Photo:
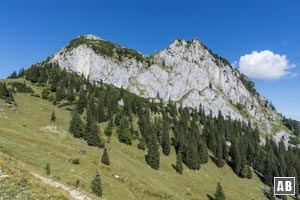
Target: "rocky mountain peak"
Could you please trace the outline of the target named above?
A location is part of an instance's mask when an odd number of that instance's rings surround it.
[[[65,47],[56,53],[49,62],[56,62],[62,68],[76,72],[90,78],[90,80],[101,80],[105,83],[124,88],[138,95],[148,98],[156,98],[158,94],[164,101],[173,100],[185,106],[198,108],[200,104],[204,107],[207,114],[211,111],[213,116],[217,116],[220,110],[225,117],[230,117],[237,120],[248,121],[248,119],[266,132],[271,132],[273,124],[280,121],[278,114],[265,103],[265,99],[257,93],[252,82],[245,76],[240,74],[236,69],[232,68],[228,61],[214,53],[196,38],[189,41],[178,39],[171,43],[169,47],[156,53],[152,56],[148,57],[132,49],[129,49],[105,40],[100,40],[98,36],[89,35],[87,36],[82,36],[73,40]]]
[[[103,39],[96,35],[90,34],[85,34],[87,35],[78,36],[77,38],[83,37],[90,40],[103,40]]]
[[[204,48],[204,47],[201,43],[198,38],[195,38],[191,40],[177,39],[173,42],[171,43],[167,49],[167,50],[180,51],[184,53],[188,51],[196,51],[203,50]]]

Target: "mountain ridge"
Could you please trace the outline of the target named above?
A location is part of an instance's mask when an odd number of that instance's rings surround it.
[[[102,81],[120,88],[127,89],[132,92],[143,97],[155,99],[160,96],[166,103],[169,99],[185,106],[194,107],[204,106],[206,114],[212,113],[213,116],[217,116],[220,110],[224,116],[234,119],[245,121],[249,120],[267,133],[272,133],[273,126],[273,122],[277,125],[281,123],[281,118],[276,111],[272,109],[270,105],[265,98],[256,91],[253,83],[236,69],[231,66],[227,60],[214,53],[197,39],[193,39],[189,41],[178,39],[173,42],[165,49],[159,51],[149,56],[144,55],[137,51],[123,47],[93,35],[84,35],[71,40],[69,44],[58,51],[50,58],[49,62],[56,63],[62,68],[81,74],[93,81]]]

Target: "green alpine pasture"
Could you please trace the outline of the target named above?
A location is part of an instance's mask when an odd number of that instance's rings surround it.
[[[88,146],[84,140],[74,138],[68,131],[71,118],[71,114],[68,109],[55,106],[50,102],[39,97],[43,88],[33,85],[29,82],[25,82],[35,90],[35,96],[24,93],[17,93],[13,95],[17,106],[11,106],[0,99],[0,142],[1,162],[8,157],[12,158],[26,166],[26,170],[31,171],[74,188],[78,185],[78,190],[92,197],[91,183],[98,170],[101,178],[103,193],[103,199],[111,200],[144,199],[176,199],[185,200],[208,199],[214,195],[218,181],[222,184],[226,199],[266,199],[265,192],[269,189],[260,180],[260,178],[253,172],[253,179],[239,178],[228,165],[218,168],[210,159],[208,163],[202,165],[199,171],[189,170],[184,166],[182,175],[177,174],[173,167],[176,163],[176,156],[175,151],[172,147],[170,156],[165,156],[160,151],[160,170],[154,170],[147,165],[145,159],[146,152],[137,148],[138,141],[134,141],[131,146],[118,142],[115,129],[113,129],[113,136],[106,140],[106,146],[110,162],[108,166],[101,163],[101,157],[103,153],[103,149]],[[50,168],[50,175],[46,175],[45,167],[48,161]],[[103,122],[100,126],[102,135],[107,124]],[[50,121],[53,110],[56,117],[55,122]],[[78,159],[80,164],[73,164],[73,159]]]

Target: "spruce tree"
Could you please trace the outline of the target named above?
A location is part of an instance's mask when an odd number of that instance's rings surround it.
[[[186,147],[185,158],[185,163],[186,165],[189,169],[198,170],[200,169],[199,158],[198,151],[198,147],[195,140],[189,139]]]
[[[87,105],[87,103],[86,92],[82,89],[81,89],[79,94],[79,98],[77,102],[77,108],[79,113],[82,114],[84,110],[84,109]]]
[[[102,163],[106,165],[110,165],[110,162],[109,157],[107,152],[107,148],[104,148],[103,154],[101,160]]]
[[[225,195],[222,187],[220,183],[218,182],[215,194],[215,199],[213,200],[225,200]]]
[[[218,142],[216,150],[215,159],[216,164],[218,167],[222,167],[224,166],[223,155],[223,149],[221,139],[218,139]]]
[[[199,146],[198,146],[199,148],[198,153],[199,151],[198,155],[199,153],[199,160],[200,164],[203,164],[208,162],[208,149],[205,141],[202,140],[204,139],[200,139],[199,142]]]
[[[241,177],[245,178],[252,179],[252,172],[249,166],[247,165],[245,165],[241,171]]]
[[[6,102],[10,104],[14,102],[14,98],[11,91],[7,88],[6,83],[1,83],[0,81],[0,98],[4,99],[5,101]]]
[[[97,171],[96,175],[92,182],[91,181],[91,186],[92,192],[96,195],[100,197],[102,197],[102,187],[100,175],[98,171]]]
[[[138,149],[143,150],[147,149],[146,148],[146,142],[144,137],[143,137],[139,140]]]
[[[18,78],[17,75],[16,71],[14,70],[10,76],[7,78],[11,79],[15,79]]]
[[[199,156],[199,151],[198,153],[199,148],[198,144],[199,146],[200,135],[198,125],[197,127],[198,116],[195,111],[191,114],[193,115],[193,119],[192,119],[190,131],[186,130],[184,131],[185,135],[184,136],[186,141],[187,141],[185,146],[185,150],[183,153],[185,154],[185,158],[184,160],[186,165],[189,169],[193,169],[196,170],[200,169]]]
[[[69,88],[68,88],[66,97],[68,101],[73,102],[75,99],[75,97],[73,89],[70,85]]]
[[[130,145],[132,144],[133,136],[129,128],[124,128],[126,129],[121,130],[119,136],[119,141],[126,144]]]
[[[164,120],[163,123],[162,144],[161,143],[162,147],[162,148],[164,155],[168,156],[170,153],[170,141],[169,130],[168,128],[169,126],[166,120]]]
[[[241,167],[241,160],[240,153],[239,153],[237,140],[234,140],[231,145],[230,150],[230,154],[232,158],[232,160],[233,168],[236,174],[239,175],[240,175],[242,165]]]
[[[145,157],[147,164],[152,168],[156,170],[160,169],[159,168],[159,148],[157,140],[154,134],[152,133],[149,138],[148,141],[147,145],[148,151],[147,155]]]
[[[106,127],[104,132],[105,134],[105,135],[110,137],[112,134],[112,130],[113,126],[111,121]]]
[[[247,175],[245,176],[249,179],[252,179],[253,177],[251,168],[247,165],[248,169]]]
[[[78,188],[80,185],[80,180],[78,178],[75,183],[75,187]]]
[[[47,89],[43,89],[42,94],[41,92],[42,99],[48,99],[49,91]]]
[[[83,134],[83,138],[87,141],[88,145],[93,146],[104,147],[104,143],[101,140],[99,134],[100,136],[100,130],[97,124],[97,122],[94,117],[91,109],[89,105],[87,111],[87,121]]]
[[[56,100],[55,98],[56,102],[59,102],[64,99],[65,95],[65,93],[63,85],[62,85],[60,82],[58,87],[57,85],[56,92]]]
[[[224,140],[223,147],[223,158],[226,162],[228,160],[229,154],[228,148],[226,143]]]
[[[51,171],[50,169],[50,165],[48,161],[45,167],[46,175],[50,175]]]
[[[265,183],[268,183],[266,184],[271,185],[273,181],[274,170],[276,166],[274,165],[276,165],[273,160],[274,155],[275,156],[271,150],[269,150],[269,151],[266,158],[265,157],[264,167],[263,176],[264,174],[264,179]]]
[[[99,97],[97,109],[98,117],[97,115],[98,121],[99,123],[104,122],[107,120],[107,116],[106,118],[104,112],[104,107],[103,103],[104,104],[102,99],[100,98]]]
[[[74,110],[72,114],[72,118],[70,124],[69,130],[73,135],[76,138],[82,137],[82,133],[84,128],[84,125],[77,110],[78,109],[74,109]]]
[[[183,170],[182,161],[181,156],[181,152],[178,152],[177,155],[175,168],[177,172],[177,173],[182,174]]]
[[[105,147],[104,146],[103,140],[102,142],[99,135],[100,134],[100,130],[96,122],[95,121],[91,124],[90,128],[85,130],[87,135],[87,141],[88,145],[92,146],[96,146],[101,148]],[[89,133],[88,131],[89,129]]]
[[[54,109],[52,112],[51,118],[51,122],[55,122],[56,121],[56,117]]]

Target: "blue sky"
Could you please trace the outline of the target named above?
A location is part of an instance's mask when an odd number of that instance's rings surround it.
[[[157,50],[164,49],[174,40],[178,38],[187,39],[197,38],[218,54],[240,67],[240,57],[246,55],[246,65],[243,61],[243,69],[247,69],[256,85],[258,91],[272,101],[278,111],[290,117],[300,120],[300,67],[300,29],[299,25],[300,15],[299,9],[300,1],[296,0],[213,0],[186,0],[182,1],[170,0],[161,1],[155,0],[100,0],[96,1],[88,0],[53,0],[49,1],[31,0],[24,1],[16,0],[0,1],[0,78],[6,77],[14,70],[29,66],[44,59],[62,47],[70,40],[79,35],[91,33],[127,47],[136,49],[146,54],[151,54]],[[271,75],[277,66],[281,76],[270,76],[265,81],[264,74]],[[258,77],[254,67],[263,67],[267,60],[266,67]],[[272,53],[268,56],[264,57],[263,51]],[[258,66],[249,66],[254,60]],[[269,61],[275,58],[274,63]],[[251,53],[257,50],[257,54]],[[260,55],[261,60],[256,57]],[[282,65],[277,63],[283,61]]]

